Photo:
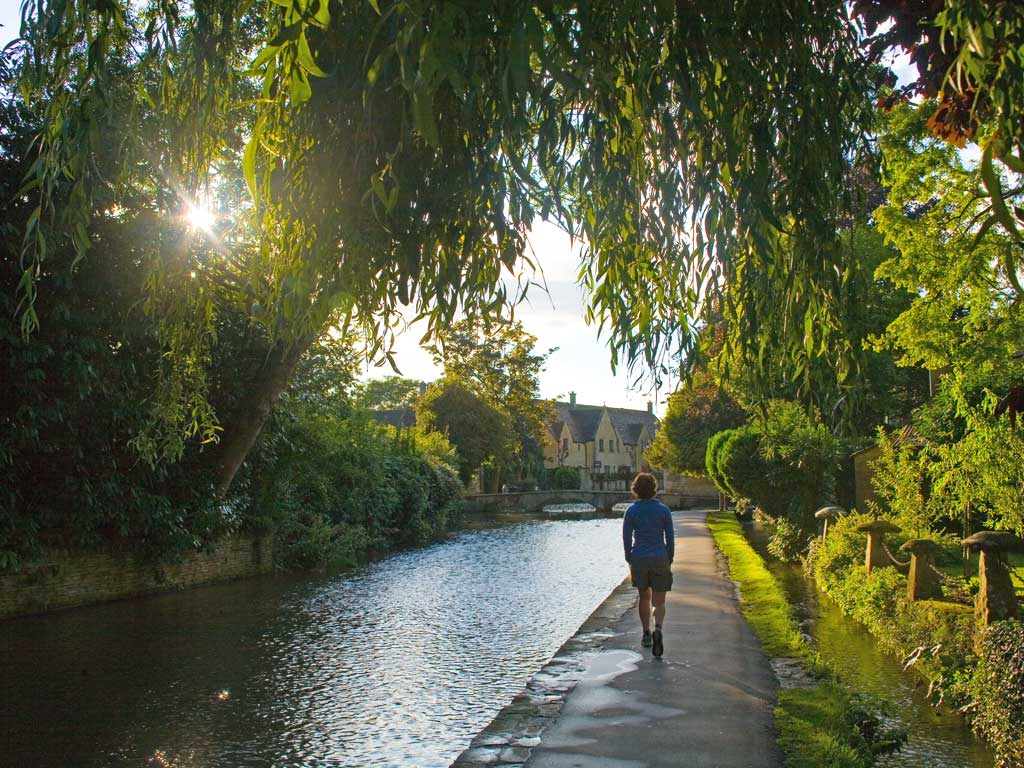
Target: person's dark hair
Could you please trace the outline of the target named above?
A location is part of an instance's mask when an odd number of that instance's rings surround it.
[[[631,486],[632,492],[638,499],[648,499],[652,498],[656,495],[658,488],[657,480],[653,474],[644,472],[640,472],[634,479]]]

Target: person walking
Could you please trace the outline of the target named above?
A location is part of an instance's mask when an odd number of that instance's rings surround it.
[[[651,647],[654,657],[662,656],[664,649],[662,628],[665,615],[665,599],[672,586],[671,564],[674,558],[674,535],[671,511],[667,506],[655,498],[657,491],[657,479],[651,473],[641,472],[634,478],[631,489],[637,500],[626,510],[623,520],[622,534],[625,558],[630,568],[632,584],[638,589],[638,608],[643,631],[642,647]],[[654,632],[650,630],[652,604],[654,612]]]

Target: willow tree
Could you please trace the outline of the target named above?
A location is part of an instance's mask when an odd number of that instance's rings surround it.
[[[537,217],[554,219],[585,245],[580,279],[590,292],[589,316],[606,331],[613,362],[664,367],[669,355],[692,348],[691,322],[722,285],[738,331],[734,341],[756,366],[765,327],[781,332],[794,363],[822,354],[815,329],[841,325],[836,296],[844,275],[833,267],[845,172],[868,111],[865,52],[842,0],[739,0],[730,3],[485,0],[480,2],[284,0],[262,3],[211,0],[200,3],[37,0],[23,3],[22,40],[15,45],[19,96],[46,116],[23,193],[38,203],[25,234],[22,324],[28,334],[40,320],[33,311],[34,278],[56,241],[70,240],[83,258],[100,258],[90,232],[99,189],[127,189],[141,178],[156,191],[145,202],[154,215],[172,217],[197,200],[244,179],[248,200],[226,212],[228,220],[185,252],[146,242],[152,266],[150,309],[161,321],[166,363],[154,400],[154,433],[138,443],[149,459],[172,458],[182,445],[167,435],[198,434],[216,440],[218,486],[226,490],[304,351],[330,327],[366,335],[372,355],[387,358],[400,310],[411,305],[434,336],[458,314],[491,317],[522,296],[534,267],[524,236]],[[234,413],[217,415],[204,408],[204,364],[216,332],[216,295],[237,302],[268,339],[270,351]],[[134,94],[130,108],[113,110],[110,87],[116,62],[118,90]],[[761,275],[782,287],[767,299],[749,275]],[[853,375],[842,345],[827,350]],[[125,193],[117,210],[139,204]]]

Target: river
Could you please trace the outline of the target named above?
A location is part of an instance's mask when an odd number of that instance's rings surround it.
[[[748,536],[782,586],[792,604],[803,631],[813,638],[815,648],[852,689],[869,695],[886,705],[886,715],[891,722],[907,730],[908,740],[900,751],[878,758],[878,768],[993,768],[994,757],[984,744],[975,738],[962,718],[947,706],[936,709],[924,697],[927,686],[916,672],[903,670],[898,660],[882,651],[870,633],[859,623],[843,614],[837,605],[818,590],[813,580],[805,577],[799,567],[784,564],[766,555],[767,534],[756,524],[745,524]]]
[[[3,734],[0,766],[97,768],[111,766],[264,768],[269,766],[445,768],[627,575],[621,556],[620,523],[615,520],[529,522],[461,533],[440,545],[396,555],[353,573],[318,577],[270,577],[0,623],[0,730]]]

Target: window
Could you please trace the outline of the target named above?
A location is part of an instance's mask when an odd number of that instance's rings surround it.
[[[576,445],[578,453],[579,452],[582,450],[582,445],[581,443],[577,443]]]
[[[563,438],[562,443],[562,452],[567,454],[568,450],[568,438]]]
[[[613,467],[610,465],[606,465],[605,468],[605,474],[609,475],[612,474]]]
[[[604,439],[600,439],[599,442],[599,452],[604,452]]]

